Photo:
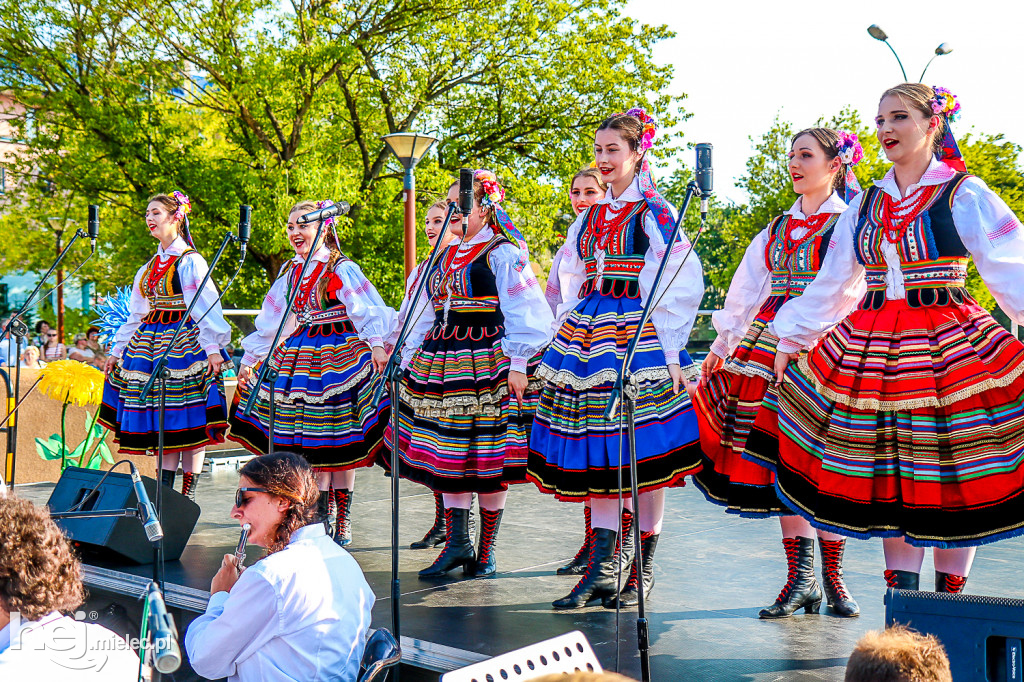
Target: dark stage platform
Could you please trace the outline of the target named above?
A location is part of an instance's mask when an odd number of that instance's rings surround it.
[[[777,520],[746,520],[728,516],[690,486],[668,492],[667,515],[655,562],[656,584],[649,603],[652,673],[654,680],[719,680],[761,682],[772,680],[841,680],[849,651],[865,631],[882,627],[884,590],[881,541],[850,541],[846,563],[847,583],[863,609],[860,619],[840,619],[826,612],[779,621],[759,621],[757,610],[773,601],[785,579],[785,566]],[[554,612],[549,603],[570,591],[576,578],[556,576],[553,570],[574,554],[582,538],[582,512],[579,504],[560,503],[526,485],[513,488],[503,520],[497,550],[499,574],[491,579],[424,581],[415,574],[435,558],[437,550],[408,550],[408,543],[419,538],[432,521],[434,499],[424,488],[402,481],[401,571],[403,648],[409,666],[441,672],[579,628],[588,636],[606,670],[616,669],[615,613],[596,605],[578,611]],[[208,597],[209,582],[223,554],[232,550],[238,538],[238,525],[227,516],[238,476],[227,468],[203,476],[197,495],[204,512],[181,561],[167,565],[168,603],[186,610],[200,610]],[[350,548],[377,595],[373,626],[390,627],[389,481],[378,468],[359,471],[353,510],[354,541]],[[1019,570],[1024,538],[981,547],[967,587],[968,593],[1024,598],[1024,578]],[[92,589],[137,595],[153,570],[148,566],[125,568],[90,566],[86,581]],[[634,609],[622,611],[619,672],[639,678]],[[51,484],[19,486],[18,494],[45,503]],[[922,575],[922,586],[932,583],[930,556]],[[249,563],[259,555],[256,547],[249,548]]]

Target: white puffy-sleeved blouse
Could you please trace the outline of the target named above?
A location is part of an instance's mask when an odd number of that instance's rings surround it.
[[[765,256],[770,238],[770,225],[761,230],[749,244],[731,282],[723,308],[712,314],[712,321],[718,335],[711,347],[711,351],[723,358],[728,357],[739,346],[760,309],[771,293],[771,270],[767,264]],[[847,204],[834,191],[812,216],[826,213],[841,214],[847,209]],[[805,220],[810,217],[803,213],[803,197],[798,197],[792,207],[783,213],[799,220]],[[809,228],[801,226],[793,229],[791,237],[798,240],[805,237]]]
[[[699,258],[694,254],[687,258],[678,276],[673,277],[690,248],[690,242],[682,235],[672,248],[665,276],[656,297],[661,299],[650,318],[657,334],[668,364],[679,364],[679,352],[686,347],[704,293],[703,274]],[[586,266],[577,249],[577,241],[584,224],[585,213],[579,216],[570,227],[565,244],[556,256],[559,260],[558,275],[561,302],[557,311],[554,330],[558,329],[575,307],[580,303],[579,292],[587,277]],[[650,242],[639,277],[639,286],[642,304],[646,304],[658,269],[666,250],[665,240],[653,214],[649,211],[645,214],[643,229]],[[644,201],[637,178],[619,197],[614,197],[610,188],[605,197],[594,204],[610,204],[613,211],[620,211],[629,203]]]
[[[1024,240],[1021,223],[1004,201],[977,177],[967,177],[953,195],[951,210],[957,234],[972,257],[979,273],[999,305],[1011,319],[1024,324]],[[788,302],[781,308],[772,324],[773,333],[780,337],[779,352],[791,352],[810,347],[833,326],[845,318],[860,299],[858,292],[863,292],[865,269],[855,255],[855,236],[861,204],[866,193],[857,196],[836,225],[830,247],[818,275],[801,296]],[[905,298],[905,279],[897,246],[883,239],[880,248],[886,263],[885,294],[888,301]],[[945,183],[952,179],[955,171],[934,158],[919,182],[907,187],[907,199],[922,187]],[[890,169],[883,179],[874,183],[896,200],[904,200],[896,182],[894,170]]]
[[[334,266],[334,275],[339,278],[342,287],[336,292],[345,307],[345,312],[356,330],[357,336],[371,347],[384,347],[384,339],[391,335],[396,323],[396,312],[385,304],[377,291],[364,275],[356,263],[348,259],[342,259]],[[294,267],[302,268],[303,259],[295,255],[290,264],[275,281],[265,298],[255,321],[256,331],[244,338],[241,344],[244,351],[242,364],[251,367],[271,353],[271,345],[287,305],[289,280]],[[315,263],[326,263],[330,257],[330,250],[322,245],[311,256]],[[293,311],[284,327],[282,338],[286,338],[297,326],[296,316]],[[314,276],[315,267],[311,264],[303,281],[308,282],[310,277]]]
[[[197,296],[199,300],[191,315],[199,328],[199,343],[208,356],[218,354],[222,348],[231,343],[231,329],[224,317],[217,290],[212,280],[199,292],[198,287],[208,270],[207,261],[195,250],[179,260],[176,268],[182,289],[184,303],[187,307]],[[139,269],[135,277],[130,295],[128,319],[115,334],[111,355],[121,357],[132,337],[151,310],[149,299],[142,291],[142,279],[148,267],[148,263]],[[191,249],[180,235],[165,250],[162,245],[158,247],[156,257],[161,263],[175,256],[179,256]]]

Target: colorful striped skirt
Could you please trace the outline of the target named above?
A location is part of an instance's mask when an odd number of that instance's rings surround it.
[[[530,430],[537,402],[539,383],[531,379],[522,406],[508,393],[507,380],[511,362],[502,351],[501,340],[505,335],[501,313],[473,313],[451,311],[447,326],[436,320],[405,372],[400,390],[399,425],[400,474],[435,491],[453,493],[490,493],[506,490],[510,484],[524,483]],[[540,358],[535,358],[529,365],[527,375],[531,378]],[[391,447],[390,426],[385,439],[387,447]]]
[[[779,447],[776,488],[785,503],[818,527],[859,538],[904,536],[914,546],[957,547],[975,546],[1024,533],[1024,346],[974,302],[928,307],[912,307],[905,301],[889,301],[878,310],[858,310],[831,331],[810,354],[789,368],[778,396]]]
[[[379,446],[390,412],[390,402],[385,391],[379,405],[372,404],[372,396],[378,377],[372,371],[372,352],[366,343],[358,338],[349,321],[301,327],[276,348],[269,360],[279,373],[274,386],[275,410],[273,432],[275,450],[299,453],[317,470],[338,471],[373,465],[374,449]],[[260,386],[250,414],[244,415],[244,407],[253,389],[259,366],[254,369],[254,378],[247,387],[237,389],[232,406],[230,438],[255,454],[266,453],[269,444],[270,390],[267,384]]]
[[[693,476],[693,482],[709,501],[725,507],[727,512],[750,518],[757,518],[790,513],[780,501],[775,491],[773,471],[754,461],[743,457],[747,441],[769,389],[769,382],[774,379],[774,358],[778,339],[766,329],[779,307],[770,299],[755,319],[741,343],[719,371],[712,374],[698,389],[694,402],[699,425],[703,464],[702,470]]]
[[[105,381],[98,421],[113,432],[122,454],[157,454],[159,422],[159,383],[155,385],[144,401],[139,397],[152,372],[156,360],[165,352],[183,315],[181,310],[156,310],[147,315],[129,342],[121,358]],[[189,319],[168,358],[169,377],[166,381],[164,429],[165,453],[189,450],[223,442],[226,429],[227,406],[222,380],[210,377],[207,355],[200,344],[198,327]]]
[[[581,501],[590,498],[612,498],[630,491],[630,462],[625,424],[603,418],[627,344],[634,334],[641,316],[640,300],[634,283],[624,291],[615,285],[587,295],[568,316],[543,358],[538,375],[545,380],[530,443],[528,476],[542,492],[553,494],[560,500]],[[684,477],[701,468],[697,421],[689,396],[683,388],[675,395],[659,340],[652,324],[647,324],[630,369],[639,385],[634,418],[637,448],[637,476],[640,492],[684,484]],[[686,376],[693,376],[697,369],[683,350],[679,356]]]

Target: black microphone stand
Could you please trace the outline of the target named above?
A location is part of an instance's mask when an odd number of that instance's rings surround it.
[[[168,358],[199,300],[201,294],[210,280],[213,271],[229,243],[240,239],[235,235],[226,232],[221,244],[209,266],[205,275],[197,289],[196,293],[178,324],[166,348],[154,364],[150,376],[139,395],[139,402],[146,401],[155,383],[159,382],[158,395],[158,411],[157,480],[155,506],[158,519],[163,523],[162,512],[162,484],[159,475],[163,462],[165,443],[166,381],[169,377]],[[162,537],[154,545],[154,565],[153,580],[164,592],[164,546]],[[224,292],[220,292],[218,300],[223,296]]]
[[[252,412],[260,389],[265,381],[269,383],[269,397],[268,440],[267,455],[274,453],[274,427],[276,415],[276,401],[275,397],[276,381],[279,375],[279,370],[271,367],[273,354],[277,347],[283,334],[284,329],[292,312],[296,298],[308,271],[315,249],[319,247],[324,228],[325,219],[321,219],[309,253],[304,260],[299,275],[298,282],[289,293],[283,315],[277,329],[267,357],[261,364],[259,371],[251,386],[250,393],[243,408],[243,415],[248,416]],[[290,276],[290,269],[285,276]]]
[[[20,394],[21,366],[20,356],[21,346],[28,333],[28,327],[21,318],[31,305],[46,281],[56,269],[79,238],[92,238],[84,230],[78,229],[44,275],[19,309],[12,316],[3,331],[3,336],[15,341],[15,381],[14,394],[16,403]],[[11,458],[10,481],[10,489],[14,491],[15,479],[18,419],[14,418],[10,425]],[[87,261],[95,252],[95,247],[86,260]]]
[[[392,536],[391,540],[392,566],[391,602],[392,628],[396,641],[400,641],[400,582],[398,569],[399,517],[399,391],[399,383],[402,375],[401,364],[401,352],[414,323],[414,313],[432,270],[436,263],[452,217],[456,211],[456,203],[450,203],[443,225],[419,278],[416,289],[410,300],[410,306],[394,347],[382,375],[382,379],[376,388],[372,398],[372,404],[378,405],[382,398],[385,383],[387,383],[391,399],[391,418],[392,440],[390,461],[392,482]],[[398,671],[396,667],[395,672],[397,681]]]
[[[630,470],[631,495],[635,512],[639,514],[636,442],[634,415],[639,386],[629,368],[635,355],[642,333],[652,314],[657,301],[656,295],[661,284],[674,246],[680,232],[683,220],[693,196],[703,196],[695,180],[687,185],[685,197],[654,280],[635,333],[628,343],[621,366],[614,384],[604,416],[610,422],[622,412],[619,422],[620,440],[623,419],[627,424]],[[639,577],[637,587],[638,607],[637,630],[642,682],[650,682],[649,633],[645,609],[645,598],[643,580],[640,524],[638,515],[634,521],[632,530],[634,542],[634,569]],[[704,221],[679,267],[683,265],[693,250],[704,229]],[[620,470],[622,465],[620,452]]]

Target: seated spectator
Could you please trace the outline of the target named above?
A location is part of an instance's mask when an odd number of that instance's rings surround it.
[[[95,366],[97,358],[96,354],[88,345],[87,335],[83,333],[79,333],[74,336],[74,344],[68,353],[68,358],[74,360]],[[103,367],[101,362],[100,367]]]
[[[845,682],[952,682],[949,660],[941,643],[933,635],[923,635],[898,624],[883,631],[869,631],[858,641],[849,659],[845,675]]]
[[[122,638],[98,624],[83,622],[61,614],[69,612],[80,606],[84,598],[80,564],[73,554],[69,542],[49,516],[47,509],[10,495],[0,497],[0,680],[11,681],[53,680],[70,681],[86,680],[130,682],[138,678],[139,658]]]
[[[31,369],[40,369],[45,366],[45,363],[40,360],[40,351],[36,346],[32,345],[27,347],[21,354],[21,367]]]
[[[98,327],[92,326],[86,332],[87,345],[89,349],[93,351],[95,358],[93,364],[101,369],[104,365],[106,360],[107,354],[101,343],[99,342],[100,330]]]
[[[20,355],[19,350],[23,350],[26,346],[24,339],[18,346],[21,348],[16,347],[14,341],[9,334],[4,334],[0,339],[0,363],[7,366],[15,366]],[[0,320],[0,333],[5,330],[10,321],[10,316]]]
[[[50,362],[67,359],[67,350],[65,346],[61,341],[57,329],[48,328],[45,332],[45,339],[42,345],[43,359],[44,362]]]
[[[357,680],[375,597],[355,560],[328,536],[317,513],[318,485],[306,460],[291,453],[276,453],[251,459],[242,469],[231,517],[251,525],[249,542],[267,549],[269,554],[241,572],[232,554],[225,555],[221,567],[211,582],[211,595],[205,614],[191,622],[184,643],[193,668],[201,676],[212,679],[227,677],[230,681]]]
[[[51,326],[46,320],[39,320],[35,326],[36,337],[35,338],[35,344],[41,346],[45,345],[47,338],[47,332],[51,331]]]

